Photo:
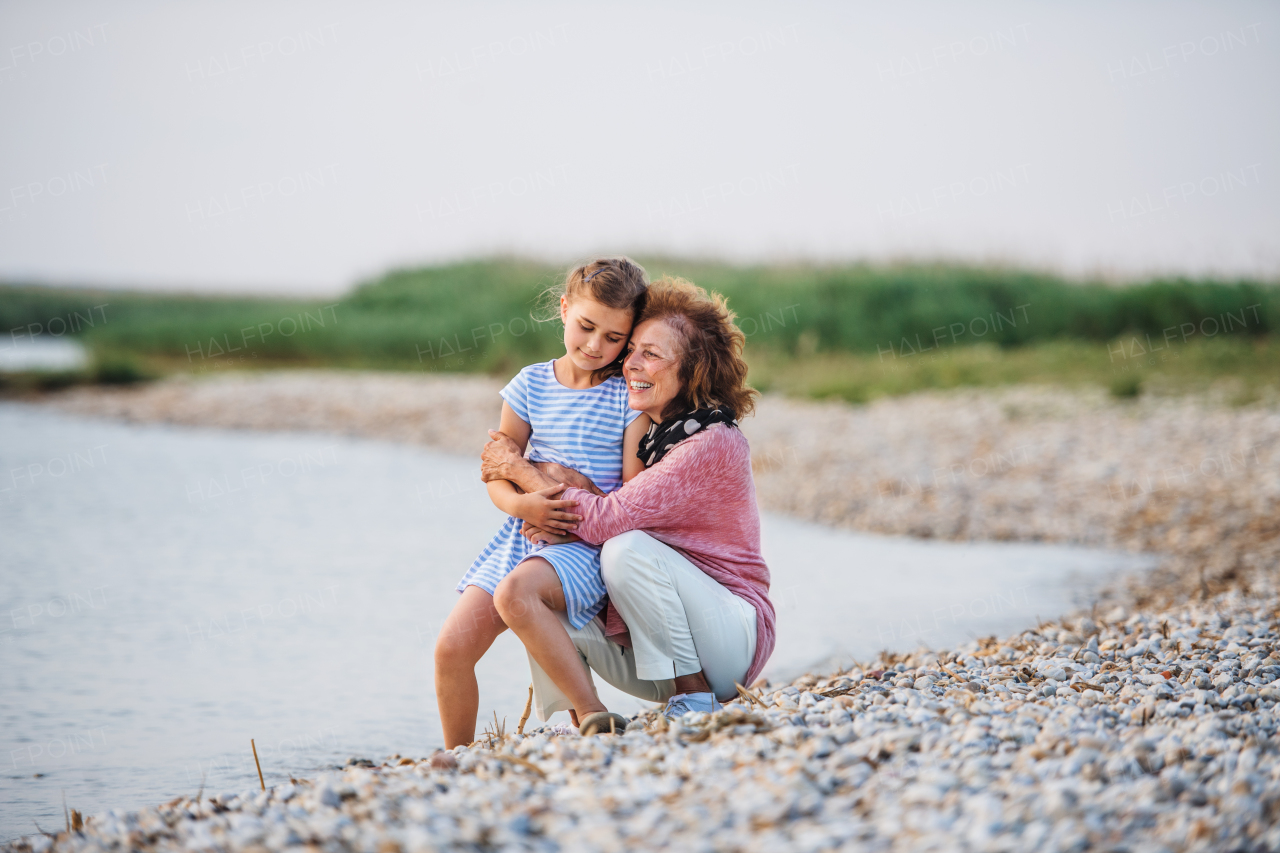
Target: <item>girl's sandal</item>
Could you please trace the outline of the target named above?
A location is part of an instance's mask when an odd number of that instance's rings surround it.
[[[621,734],[627,729],[627,719],[616,713],[603,711],[590,714],[582,719],[579,731],[582,736],[590,736],[598,733],[611,734]]]

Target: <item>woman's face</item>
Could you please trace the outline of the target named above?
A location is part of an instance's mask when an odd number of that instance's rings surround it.
[[[629,353],[624,364],[624,374],[628,383],[630,408],[644,412],[656,423],[660,422],[667,406],[681,390],[679,375],[680,336],[663,318],[644,321],[634,329],[629,346]]]
[[[575,365],[583,370],[592,371],[605,367],[614,362],[622,352],[630,332],[633,318],[631,309],[611,308],[588,298],[578,298],[571,302],[561,296],[561,315],[564,325],[564,341],[567,353]]]

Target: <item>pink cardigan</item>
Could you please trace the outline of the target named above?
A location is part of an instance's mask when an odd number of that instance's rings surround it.
[[[586,542],[597,544],[627,531],[641,530],[675,549],[713,579],[754,606],[757,617],[757,639],[754,659],[743,680],[748,686],[758,677],[775,646],[775,610],[768,596],[770,573],[761,556],[759,519],[748,442],[739,429],[717,423],[677,444],[662,460],[603,498],[573,487],[565,491],[564,498],[579,501],[575,511],[583,517],[575,533]],[[611,605],[603,612],[606,637],[629,646],[625,623]]]

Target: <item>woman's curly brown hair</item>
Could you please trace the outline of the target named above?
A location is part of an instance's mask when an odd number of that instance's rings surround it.
[[[644,306],[634,326],[648,320],[663,319],[677,334],[683,347],[679,355],[679,375],[681,390],[669,405],[664,417],[678,412],[711,406],[724,406],[737,420],[753,412],[758,392],[746,385],[748,368],[742,356],[746,335],[734,324],[735,314],[728,307],[725,298],[718,293],[712,293],[682,278],[665,276],[649,285]]]

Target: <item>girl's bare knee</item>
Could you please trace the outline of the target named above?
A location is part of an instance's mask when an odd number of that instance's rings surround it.
[[[513,573],[504,578],[495,589],[494,598],[494,605],[503,620],[509,624],[514,620],[518,621],[530,611],[532,604],[530,600],[531,595],[536,598],[536,591],[519,575]]]
[[[503,621],[509,625],[522,619],[541,607],[557,609],[547,598],[548,572],[554,578],[554,567],[548,562],[540,558],[531,558],[523,562],[497,585],[493,598],[494,606]]]
[[[434,660],[437,671],[464,668],[473,668],[483,653],[479,650],[478,631],[450,631],[446,628],[436,640],[434,651]]]

